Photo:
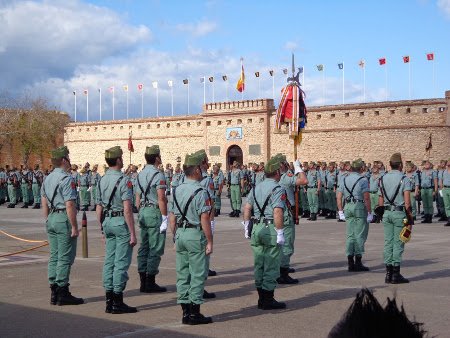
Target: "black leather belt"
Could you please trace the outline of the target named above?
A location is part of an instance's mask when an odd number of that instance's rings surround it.
[[[444,188],[450,188],[450,186],[444,185]]]
[[[66,209],[50,209],[50,213],[62,213],[66,211]]]
[[[404,206],[384,206],[385,211],[403,211],[405,210]]]
[[[187,228],[198,228],[202,229],[200,228],[202,227],[188,223],[186,223],[181,226],[181,227],[186,229]]]
[[[124,216],[124,212],[122,211],[111,211],[111,213],[110,211],[108,215],[108,212],[106,215],[108,216],[109,215],[111,217],[117,217]]]
[[[374,193],[378,193],[378,191],[371,191],[369,192],[373,194]]]
[[[434,189],[431,187],[421,187],[421,189],[427,190],[430,189]]]
[[[270,219],[259,219],[261,220],[256,220],[256,223],[262,223],[266,225],[274,224],[274,221]]]
[[[362,200],[352,198],[347,198],[344,200],[348,203],[356,203],[361,202],[361,203],[365,202]]]
[[[159,204],[152,203],[148,202],[144,203],[141,203],[141,207],[152,207],[159,208]]]
[[[317,186],[306,186],[309,188],[317,188]]]

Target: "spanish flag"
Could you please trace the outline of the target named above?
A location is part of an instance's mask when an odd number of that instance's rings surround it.
[[[243,64],[241,58],[241,74],[239,80],[237,81],[236,88],[239,92],[243,92],[245,89],[245,77]]]

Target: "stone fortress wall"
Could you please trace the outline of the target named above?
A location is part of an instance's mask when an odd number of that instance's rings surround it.
[[[145,147],[154,144],[160,144],[163,163],[176,164],[176,158],[202,148],[206,148],[211,163],[220,163],[224,165],[233,159],[236,154],[241,155],[243,163],[267,161],[271,156],[279,152],[286,154],[293,161],[293,142],[284,131],[274,132],[274,116],[276,112],[272,98],[240,101],[209,103],[203,106],[203,110],[199,115],[124,120],[71,123],[65,128],[64,142],[70,149],[72,162],[78,164],[100,164],[101,173],[104,162],[104,150],[115,145],[120,145],[124,151],[125,164],[130,163],[129,153],[127,149],[129,133],[131,132],[135,151],[131,157],[131,164],[143,164]],[[298,157],[303,161],[332,161],[351,160],[360,157],[367,161],[381,160],[386,163],[393,152],[401,152],[404,159],[420,164],[421,160],[428,157],[425,148],[431,134],[433,146],[428,156],[433,163],[450,157],[450,91],[446,91],[445,98],[419,100],[397,101],[312,107],[308,111],[308,123],[298,150]]]

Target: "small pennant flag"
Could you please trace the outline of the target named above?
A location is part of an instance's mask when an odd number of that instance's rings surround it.
[[[386,63],[386,58],[380,58],[379,61],[379,65],[385,65]]]
[[[274,72],[273,70],[269,70],[270,77],[271,76],[273,76]]]
[[[255,72],[255,77],[257,77],[257,79],[260,75],[260,73],[259,72]]]
[[[139,91],[143,90],[143,84],[139,84],[138,83],[137,88]]]
[[[434,59],[434,53],[428,53],[427,56],[427,60],[429,61],[433,61]]]
[[[205,77],[201,77],[200,79],[200,83],[204,83],[205,81]]]
[[[213,82],[214,81],[214,77],[210,77],[208,78],[209,82]]]
[[[171,87],[173,86],[173,81],[172,80],[168,80],[168,86]]]
[[[227,81],[227,76],[225,75],[222,76],[223,81]]]
[[[76,91],[73,91],[73,95],[77,96],[76,95]]]
[[[342,70],[344,69],[344,64],[343,63],[339,63],[338,66],[339,69]]]
[[[299,74],[302,74],[304,71],[304,67],[302,66],[303,67],[299,67]]]
[[[408,56],[403,56],[403,62],[405,63],[409,63],[410,61],[410,57]]]
[[[365,66],[365,60],[363,59],[361,59],[358,64],[361,68],[364,68]]]
[[[323,71],[324,66],[322,65],[324,64],[320,64],[316,66],[318,71]]]
[[[152,82],[152,85],[154,89],[157,89],[158,87],[158,83],[159,82],[156,81]]]
[[[188,79],[184,79],[183,82],[183,84],[186,84],[184,85],[189,84],[189,80]]]
[[[86,95],[88,95],[88,90],[86,88],[84,91],[85,96]]]
[[[114,89],[115,91],[114,86],[110,86],[112,87],[109,87],[109,91],[112,93],[114,93]]]
[[[283,72],[286,76],[288,71],[285,67],[285,69],[283,69]]]
[[[124,91],[128,92],[128,85],[124,85],[123,87]]]

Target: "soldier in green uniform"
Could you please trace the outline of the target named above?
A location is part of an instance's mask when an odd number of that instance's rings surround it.
[[[402,256],[404,249],[404,244],[400,239],[400,234],[404,225],[403,220],[409,215],[408,219],[412,219],[410,200],[410,193],[413,189],[411,182],[402,172],[403,168],[402,158],[400,153],[394,153],[390,159],[390,165],[392,170],[387,173],[380,179],[379,206],[384,206],[384,212],[382,220],[384,228],[384,262],[386,266],[386,272],[385,283],[401,284],[410,282],[400,274],[400,267],[402,260]]]
[[[264,166],[265,168],[264,162],[261,162],[258,167],[258,170],[256,174],[255,181],[255,186],[264,181],[265,177]]]
[[[90,194],[88,190],[89,188],[89,184],[90,178],[85,168],[82,168],[78,177],[78,183],[80,198],[80,210],[83,211],[88,211],[88,208],[90,204]]]
[[[336,219],[337,206],[336,201],[337,178],[336,165],[333,161],[329,163],[327,172],[325,176],[324,182],[324,186],[327,204],[327,209],[329,212],[328,216],[324,217],[327,219]]]
[[[444,205],[445,213],[447,218],[447,222],[444,226],[450,226],[450,158],[449,158],[446,163],[446,168],[443,173],[442,178],[440,182],[440,188],[442,192],[442,194]]]
[[[319,216],[328,216],[329,212],[327,205],[328,204],[326,191],[325,188],[328,170],[327,169],[327,163],[323,161],[321,161],[320,163],[319,161],[320,168],[319,166],[318,174],[321,182],[321,186],[320,188],[318,198],[319,196],[319,206],[320,212]]]
[[[214,199],[215,217],[219,216],[220,215],[221,207],[221,197],[223,186],[223,177],[224,176],[220,175],[219,169],[220,169],[218,165],[217,164],[213,166],[213,172],[212,177],[214,185]]]
[[[239,168],[239,162],[234,161],[230,174],[231,203],[232,211],[229,215],[231,217],[239,217],[241,210],[242,196],[242,192],[244,188],[244,180],[242,172]]]
[[[168,223],[166,189],[166,176],[157,168],[162,162],[159,145],[154,145],[146,148],[145,159],[147,164],[144,168],[138,175],[136,181],[137,188],[136,197],[136,204],[139,210],[138,220],[141,231],[141,244],[139,248],[137,257],[138,267],[138,271],[140,278],[140,291],[148,293],[166,292],[168,290],[164,287],[160,287],[155,281],[155,277],[159,272],[159,267],[161,258],[164,253],[166,234]]]
[[[20,185],[23,201],[23,206],[20,208],[28,208],[29,205],[30,207],[30,198],[29,190],[31,186],[32,182],[31,173],[27,165],[22,171],[21,176],[21,185]]]
[[[0,167],[0,205],[4,204],[6,202],[7,194],[7,176],[4,168],[2,167]]]
[[[54,305],[76,305],[84,303],[83,299],[72,296],[69,290],[69,279],[71,267],[74,262],[76,254],[77,240],[79,233],[76,215],[76,191],[75,184],[68,172],[70,168],[69,150],[64,146],[53,150],[51,153],[51,161],[55,169],[48,175],[42,185],[41,194],[42,205],[44,216],[47,220],[46,227],[50,249],[50,256],[48,266],[48,279],[51,290],[50,304]]]
[[[438,185],[437,174],[431,167],[430,161],[426,160],[424,164],[424,168],[420,174],[421,178],[421,188],[420,186],[421,194],[421,198],[423,203],[424,215],[424,220],[420,223],[432,223],[433,212],[434,210],[433,204],[433,200],[436,194],[438,189]]]
[[[284,231],[284,212],[286,208],[286,191],[278,184],[281,177],[280,170],[280,159],[276,157],[272,157],[267,163],[265,167],[265,180],[256,186],[249,194],[247,202],[244,208],[244,234],[246,238],[251,238],[251,243],[254,259],[254,271],[255,285],[259,295],[258,304],[258,308],[265,310],[286,308],[286,303],[278,302],[274,299],[274,293],[280,273],[280,269],[281,247],[285,244]],[[250,234],[249,232],[252,210],[254,211],[253,227]]]
[[[303,218],[310,218],[310,212],[308,200],[307,195],[307,184],[300,186],[300,195],[301,207],[303,210],[303,212],[301,216]],[[309,168],[308,167],[308,162],[303,162],[302,168],[306,176],[308,175]]]
[[[348,260],[348,271],[367,271],[370,269],[362,264],[362,256],[364,252],[364,245],[367,238],[368,230],[368,223],[372,222],[373,217],[371,210],[369,190],[369,184],[367,180],[362,174],[363,162],[360,158],[352,162],[350,174],[342,179],[342,184],[338,187],[337,200],[337,204],[339,212],[344,212],[347,225],[346,234],[346,253]],[[345,207],[342,206],[342,197],[345,201]]]
[[[378,165],[374,163],[371,174],[369,180],[370,197],[371,203],[371,212],[373,213],[375,208],[378,204],[379,193],[378,192],[379,180],[381,176]],[[375,223],[379,223],[381,221],[375,214],[373,221],[371,222]]]
[[[180,163],[178,163],[175,168],[175,170],[174,174],[172,178],[171,186],[172,190],[177,187],[177,186],[181,183],[179,182],[182,175],[182,172]]]
[[[106,307],[105,312],[114,314],[131,313],[137,312],[137,308],[126,305],[123,301],[123,292],[129,279],[128,272],[132,257],[132,251],[137,242],[136,238],[133,213],[132,209],[133,189],[131,181],[120,171],[123,167],[123,150],[118,146],[105,150],[105,160],[109,168],[98,184],[96,201],[97,207],[97,218],[105,238],[105,259],[103,269],[103,284],[106,295]]]
[[[41,187],[44,178],[43,176],[43,172],[39,169],[39,165],[37,164],[36,164],[32,173],[32,188],[34,204],[33,209],[40,209],[41,203],[41,193],[40,195]]]
[[[304,173],[298,160],[294,162],[294,172],[291,171],[285,155],[277,154],[276,157],[280,162],[280,171],[281,177],[279,183],[280,186],[285,189],[287,197],[286,202],[286,208],[284,212],[284,217],[283,222],[284,228],[284,235],[285,241],[281,251],[280,277],[277,280],[278,284],[297,284],[298,280],[289,276],[289,272],[296,272],[290,266],[290,259],[294,252],[295,232],[295,225],[294,221],[295,209],[295,193],[296,187],[307,184],[308,182]]]
[[[321,188],[321,184],[320,177],[316,169],[316,164],[313,162],[309,162],[309,169],[307,175],[308,185],[307,191],[307,195],[310,213],[308,220],[315,221],[317,220],[317,215],[319,206],[318,205],[318,199],[319,191]]]
[[[412,214],[415,221],[417,216],[416,198],[419,194],[419,183],[418,176],[415,170],[414,169],[414,164],[411,162],[406,162],[405,165],[405,172],[406,178],[408,178],[413,189],[410,193],[410,201],[412,209]]]
[[[17,189],[20,185],[19,179],[17,174],[15,170],[15,168],[13,168],[8,174],[7,184],[9,201],[7,208],[14,208],[17,203]]]
[[[200,305],[204,302],[203,298],[206,269],[206,257],[213,252],[213,238],[210,220],[211,202],[207,192],[200,184],[202,176],[201,164],[204,160],[203,156],[193,154],[186,155],[183,169],[186,177],[183,183],[174,189],[173,196],[169,209],[170,213],[169,220],[170,227],[173,234],[176,248],[177,296],[177,302],[182,308],[182,323],[192,325],[212,323],[212,318],[203,316],[200,312]]]
[[[97,193],[97,187],[98,183],[101,178],[101,176],[98,172],[98,164],[95,164],[91,172],[90,179],[90,184],[91,192],[93,203],[94,204],[92,209],[90,210],[92,211],[96,211],[96,205],[95,201]]]
[[[447,221],[447,220],[444,203],[442,193],[438,192],[436,194],[436,206],[438,210],[438,215],[437,213],[436,217],[439,217],[438,221]],[[446,170],[446,162],[445,160],[441,160],[437,172],[438,185],[439,187],[439,182],[442,181],[444,171]]]
[[[80,191],[79,184],[79,178],[78,167],[76,164],[72,164],[71,167],[70,173],[76,186],[77,194],[76,204],[77,210],[80,210],[80,202],[79,189]]]

